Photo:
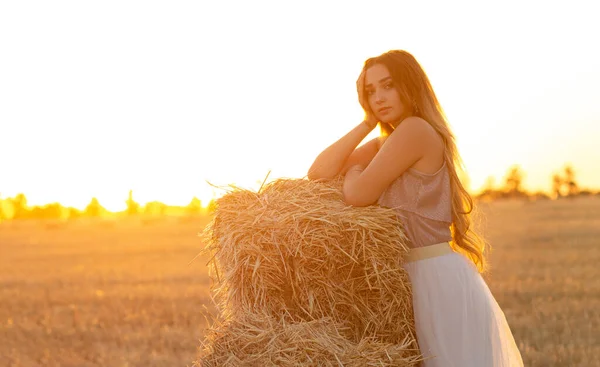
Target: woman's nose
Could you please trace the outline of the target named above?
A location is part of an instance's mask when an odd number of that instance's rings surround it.
[[[381,103],[385,101],[384,93],[383,93],[380,91],[376,91],[375,94],[375,99],[376,103]]]

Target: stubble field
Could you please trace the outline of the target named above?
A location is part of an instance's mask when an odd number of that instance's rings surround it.
[[[0,222],[0,366],[146,366],[190,366],[196,358],[199,341],[207,324],[205,315],[215,311],[211,304],[205,257],[193,260],[202,246],[197,235],[210,218],[129,219],[120,221],[100,220],[65,222]],[[527,366],[600,366],[600,198],[535,202],[507,201],[480,204],[485,235],[495,248],[491,254],[492,270],[485,278],[507,318]]]

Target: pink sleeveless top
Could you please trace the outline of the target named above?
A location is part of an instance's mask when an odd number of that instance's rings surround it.
[[[451,194],[450,177],[445,161],[441,168],[435,174],[428,174],[410,168],[390,184],[380,197],[377,203],[382,206],[395,209],[403,225],[407,236],[410,241],[409,246],[413,248],[426,246],[452,240],[450,228],[451,222]]]

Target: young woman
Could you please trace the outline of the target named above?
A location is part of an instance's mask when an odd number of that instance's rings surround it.
[[[393,50],[366,61],[357,83],[359,100],[365,112],[366,119],[336,142],[323,151],[315,160],[308,172],[308,179],[326,179],[345,174],[343,192],[346,203],[355,206],[381,205],[395,209],[404,225],[411,249],[405,265],[412,283],[414,313],[419,346],[426,359],[422,365],[429,367],[508,367],[523,366],[522,359],[504,314],[481,275],[487,266],[484,254],[485,243],[470,227],[470,215],[473,205],[472,199],[461,183],[458,173],[461,162],[454,139],[443,111],[426,74],[414,57],[406,51]],[[381,136],[355,148],[380,123]]]

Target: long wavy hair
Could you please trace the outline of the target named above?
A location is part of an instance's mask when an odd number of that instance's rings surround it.
[[[368,68],[376,64],[383,64],[390,73],[405,110],[399,121],[411,116],[417,116],[428,122],[443,139],[445,146],[444,156],[450,175],[452,206],[452,222],[451,226],[452,238],[451,245],[454,250],[467,256],[476,266],[480,273],[487,271],[489,266],[484,253],[489,247],[488,243],[472,229],[471,217],[474,207],[472,198],[461,182],[459,174],[465,176],[463,163],[458,151],[453,133],[450,128],[445,114],[438,100],[427,75],[414,56],[404,50],[392,50],[366,60],[357,84],[359,101],[366,114],[373,114],[369,106],[364,84],[365,73]],[[393,132],[394,126],[387,123],[379,122],[381,135],[388,136]]]

